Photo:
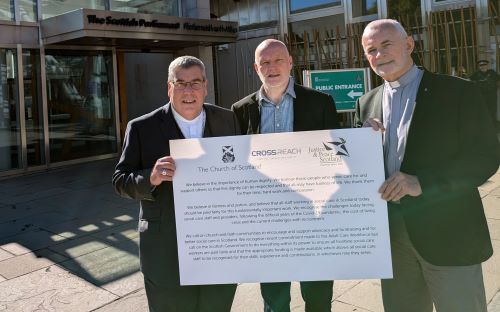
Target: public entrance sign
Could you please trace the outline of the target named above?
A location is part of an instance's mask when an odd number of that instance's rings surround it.
[[[304,85],[331,95],[334,99],[336,104],[336,108],[338,112],[354,112],[356,100],[361,96],[371,89],[371,82],[369,72],[369,68],[358,68],[354,69],[328,70],[307,70],[303,72],[304,81]]]

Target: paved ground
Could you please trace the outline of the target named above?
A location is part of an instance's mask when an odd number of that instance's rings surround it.
[[[28,176],[0,180],[0,311],[65,311],[134,312],[147,311],[147,307],[138,257],[138,235],[135,230],[138,211],[137,203],[123,199],[114,194],[109,181],[116,159],[95,162]],[[489,311],[500,312],[500,171],[480,188],[486,211],[495,250],[494,256],[484,264],[484,271]],[[379,280],[366,280],[362,281],[337,281],[334,288],[334,300],[333,310],[337,312],[358,311],[382,311]],[[239,286],[233,308],[234,312],[244,312],[263,311],[257,284],[245,284]],[[293,311],[303,311],[304,307],[300,297],[298,287],[293,284]]]

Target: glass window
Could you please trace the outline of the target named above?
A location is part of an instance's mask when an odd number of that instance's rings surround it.
[[[90,1],[72,0],[42,0],[42,18],[44,19],[48,18],[65,13],[82,8],[105,10],[105,4],[108,0],[94,0]]]
[[[20,17],[21,21],[26,21],[33,22],[37,21],[37,4],[36,6],[37,1],[35,0],[18,0],[20,13]]]
[[[0,20],[14,20],[15,15],[14,8],[14,0],[0,0]]]
[[[142,1],[120,0],[110,0],[111,10],[116,11],[135,13],[160,14],[164,14],[174,16],[178,16],[178,0],[162,0]]]
[[[377,0],[354,0],[356,1],[352,1],[352,18],[370,15],[377,14],[378,9],[377,4]]]
[[[18,93],[17,70],[16,51],[12,49],[0,49],[0,171],[20,168],[21,164],[20,124],[18,117]]]
[[[341,5],[341,1],[339,0],[289,0],[290,9],[290,13],[295,13],[316,9],[333,6]]]
[[[223,21],[229,21],[238,22],[240,27],[243,26],[247,26],[247,29],[252,29],[256,27],[248,27],[248,25],[270,22],[271,21],[277,21],[279,14],[278,15],[279,10],[278,1],[274,0],[244,1],[239,2],[222,0],[211,0],[211,14],[212,18],[216,18]],[[186,9],[185,5],[183,9]],[[256,26],[261,27],[263,26]]]
[[[406,16],[408,18],[409,17],[411,21],[409,25],[404,25],[407,27],[412,27],[416,26],[416,21],[420,25],[422,25],[421,2],[421,0],[408,0],[404,1],[398,0],[387,0],[388,17],[396,20]],[[415,20],[415,16],[417,19],[419,20]]]
[[[500,19],[498,13],[500,10],[500,1],[498,0],[491,0],[490,3],[488,11],[488,15],[491,19],[490,20],[489,35],[494,37],[495,38],[499,31],[498,32],[498,27],[500,24]],[[498,65],[499,67],[500,65],[500,61]],[[495,67],[491,68],[495,70]]]
[[[43,127],[43,104],[41,96],[40,83],[41,79],[40,72],[40,55],[38,50],[23,50],[23,68],[24,90],[25,114],[26,139],[27,145],[27,160],[28,166],[35,166],[45,164],[44,134]]]
[[[117,149],[116,142],[116,131],[113,92],[113,70],[111,53],[102,51],[97,52],[57,51],[46,50],[46,57],[47,93],[48,107],[50,154],[51,162],[63,161],[112,153],[116,153]]]

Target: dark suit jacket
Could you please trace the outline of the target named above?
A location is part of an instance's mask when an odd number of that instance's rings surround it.
[[[340,127],[334,101],[330,95],[296,84],[295,83],[294,88],[296,96],[293,102],[294,122],[293,127],[294,131],[301,131],[335,129]],[[256,134],[260,133],[260,114],[259,103],[257,99],[257,92],[251,94],[232,105],[231,109],[235,112],[243,134]]]
[[[117,192],[124,197],[140,200],[140,218],[148,221],[148,229],[140,234],[140,252],[141,268],[144,276],[160,287],[174,287],[179,286],[179,272],[172,183],[167,181],[159,185],[153,192],[149,181],[150,173],[157,159],[170,155],[169,140],[180,139],[184,138],[174,118],[169,103],[167,105],[133,120],[128,123],[122,153],[113,176],[113,184]],[[204,137],[226,136],[241,134],[235,115],[231,111],[213,105],[205,104],[206,119]]]
[[[467,265],[476,264],[486,260],[492,255],[492,246],[480,196],[477,188],[498,170],[500,155],[497,139],[480,94],[473,84],[462,79],[449,76],[433,74],[425,71],[417,95],[416,104],[407,139],[407,144],[400,172],[418,176],[423,193],[417,197],[405,196],[399,205],[389,205],[389,209],[398,209],[403,216],[409,236],[415,248],[425,260],[435,265]],[[355,123],[360,127],[368,118],[373,117],[382,120],[382,104],[383,86],[379,86],[357,100]]]

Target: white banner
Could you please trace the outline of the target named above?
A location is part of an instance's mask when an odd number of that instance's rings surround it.
[[[368,128],[362,128],[208,138],[170,141],[171,156],[175,159],[177,169],[173,181],[181,285],[190,285],[259,282],[306,281],[350,279],[392,278],[392,268],[386,203],[377,191],[384,180],[383,154],[380,133]]]

